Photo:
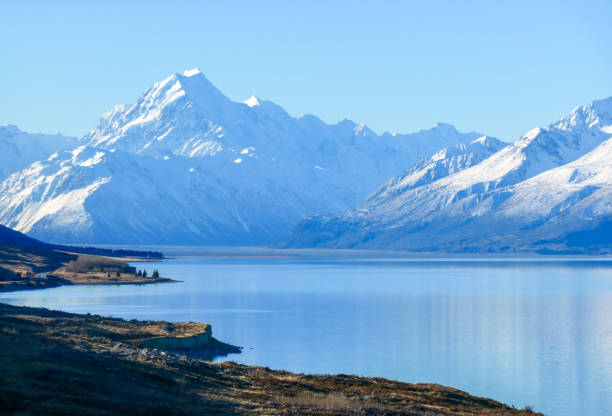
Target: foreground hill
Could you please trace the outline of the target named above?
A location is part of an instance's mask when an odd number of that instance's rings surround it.
[[[417,250],[474,251],[501,251],[534,250],[559,252],[588,251],[606,252],[612,249],[611,218],[612,161],[610,157],[612,132],[612,97],[578,108],[556,123],[530,131],[514,143],[503,148],[476,164],[466,163],[454,170],[442,169],[440,175],[423,177],[430,180],[417,180],[427,161],[385,184],[356,209],[339,216],[316,216],[299,224],[286,245],[294,247],[330,247],[397,248]],[[434,163],[438,165],[453,161],[457,154],[443,154]]]
[[[295,223],[318,212],[342,212],[354,206],[382,182],[425,156],[442,148],[470,142],[482,135],[475,133],[461,133],[446,123],[414,134],[376,134],[366,126],[346,120],[330,126],[314,116],[292,117],[276,104],[253,97],[243,103],[227,99],[198,69],[173,75],[155,84],[133,104],[115,107],[102,116],[96,128],[80,140],[79,146],[59,153],[56,157],[39,161],[13,174],[0,184],[0,223],[49,242],[180,244],[273,244],[290,233]]]
[[[0,304],[0,365],[3,371],[0,381],[0,407],[3,413],[26,415],[244,415],[252,414],[283,415],[292,414],[333,415],[362,414],[375,415],[450,415],[459,416],[492,415],[503,416],[536,414],[527,409],[518,410],[490,399],[475,397],[456,389],[433,384],[409,384],[382,379],[340,375],[303,375],[229,363],[216,364],[193,358],[193,352],[153,349],[145,347],[151,340],[179,338],[191,334],[195,330],[208,335],[198,348],[205,352],[211,348],[227,353],[237,349],[212,339],[206,324],[128,321]]]

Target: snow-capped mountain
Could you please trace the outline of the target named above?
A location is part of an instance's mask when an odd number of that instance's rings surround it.
[[[80,140],[79,146],[35,163],[5,179],[0,185],[0,221],[5,225],[46,241],[77,243],[267,244],[276,242],[288,234],[297,221],[319,212],[342,212],[354,206],[386,179],[438,149],[471,142],[482,135],[475,133],[460,133],[450,125],[438,124],[431,129],[408,135],[388,134],[377,135],[366,126],[345,120],[330,126],[311,114],[295,119],[276,104],[253,97],[243,102],[234,102],[226,97],[197,69],[173,75],[151,87],[132,105],[115,107],[103,115],[96,128]]]
[[[492,137],[483,136],[467,144],[462,143],[453,147],[442,149],[431,156],[422,159],[409,169],[381,186],[375,193],[368,197],[367,201],[375,204],[380,201],[384,201],[393,195],[398,195],[408,190],[429,184],[454,173],[479,163],[509,144]]]
[[[86,143],[99,148],[123,150],[130,153],[164,157],[181,156],[190,158],[204,156],[233,160],[280,159],[312,162],[324,167],[360,153],[375,152],[366,158],[390,157],[400,159],[404,167],[407,156],[412,162],[442,147],[470,141],[477,137],[476,133],[460,134],[451,125],[439,124],[431,130],[409,135],[397,135],[385,134],[378,136],[366,126],[346,120],[334,125],[327,125],[315,116],[307,115],[296,119],[274,103],[253,96],[241,103],[231,101],[220,92],[198,69],[173,75],[151,87],[133,105],[116,107],[103,115],[96,128],[82,139]],[[383,170],[394,170],[396,166],[379,166]]]
[[[531,130],[514,143],[505,147],[473,166],[460,166],[461,170],[445,176],[446,169],[436,181],[423,180],[419,175],[426,161],[387,183],[357,208],[341,216],[316,216],[299,224],[287,244],[293,246],[352,247],[463,250],[513,250],[542,245],[560,247],[569,236],[608,221],[612,178],[609,174],[612,163],[609,140],[612,136],[612,97],[577,108],[558,122],[545,127]]]
[[[14,125],[0,125],[0,181],[4,179],[12,173],[25,168],[35,161],[41,160],[45,160],[53,154],[60,151],[77,146],[77,139],[60,135],[32,134],[23,132]]]

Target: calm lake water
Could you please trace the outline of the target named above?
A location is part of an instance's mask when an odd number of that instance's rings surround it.
[[[604,259],[420,259],[318,256],[314,253],[296,258],[237,258],[233,257],[179,258],[137,266],[150,271],[157,267],[161,274],[184,282],[143,286],[85,286],[0,294],[0,301],[20,305],[39,306],[76,312],[88,312],[126,318],[211,322],[215,338],[244,347],[243,353],[221,359],[305,373],[343,373],[384,377],[412,382],[432,382],[453,386],[477,395],[490,397],[520,407],[530,405],[548,415],[612,415],[612,261]]]

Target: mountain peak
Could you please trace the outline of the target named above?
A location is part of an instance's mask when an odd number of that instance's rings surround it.
[[[612,123],[612,97],[599,100],[595,100],[588,104],[580,107],[576,107],[571,113],[564,117],[558,122],[552,125],[553,127],[565,130],[573,128],[577,126],[582,126],[588,128],[592,128],[597,126],[604,127]]]
[[[436,128],[448,130],[456,130],[455,126],[451,124],[442,122],[436,122],[434,126],[434,128]]]
[[[185,70],[182,74],[182,76],[187,77],[191,77],[201,75],[203,75],[200,69],[199,68],[195,68],[190,70]]]
[[[138,102],[126,109],[125,113],[131,113],[135,108],[139,108],[144,111],[151,111],[156,114],[164,107],[183,97],[188,101],[195,103],[207,110],[217,107],[228,100],[214,84],[207,79],[200,69],[195,69],[187,70],[181,73],[176,73],[165,79],[156,83],[142,95]]]
[[[250,107],[260,106],[261,104],[259,100],[255,95],[251,95],[251,97],[246,100],[243,101],[243,103]]]
[[[2,124],[4,125],[0,125],[0,138],[10,138],[18,135],[23,133],[17,126],[10,124]]]

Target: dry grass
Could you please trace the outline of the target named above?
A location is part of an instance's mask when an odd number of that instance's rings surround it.
[[[309,376],[231,363],[214,364],[197,359],[190,355],[141,348],[133,341],[143,333],[156,334],[181,330],[181,326],[170,328],[168,323],[129,321],[86,315],[71,314],[40,309],[8,306],[0,303],[0,413],[29,415],[217,415],[256,414],[276,415],[299,414],[309,415],[388,414],[423,416],[443,415],[466,416],[470,415],[505,416],[532,415],[529,410],[518,410],[490,399],[475,397],[456,389],[432,384],[411,384],[385,380],[342,375]]]
[[[372,403],[368,403],[350,398],[341,393],[336,392],[326,393],[317,393],[309,391],[299,391],[295,396],[281,396],[278,400],[281,405],[285,405],[290,407],[305,408],[328,410],[338,411],[342,410],[357,411],[367,407],[373,407]]]
[[[19,246],[0,243],[0,291],[22,290],[55,287],[67,284],[145,284],[163,282],[170,282],[173,280],[157,277],[143,277],[135,274],[136,269],[128,265],[125,260],[85,254],[72,254],[47,249]]]
[[[65,267],[66,269],[73,270],[93,270],[107,272],[115,272],[134,273],[136,268],[131,267],[124,261],[113,258],[89,255],[79,254],[76,260],[70,261]]]

